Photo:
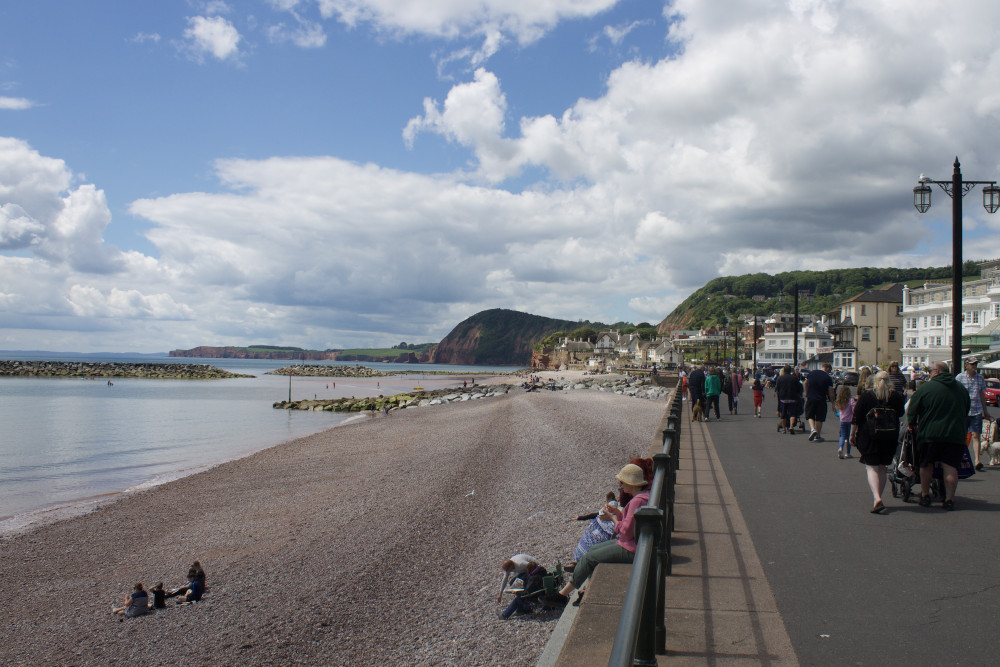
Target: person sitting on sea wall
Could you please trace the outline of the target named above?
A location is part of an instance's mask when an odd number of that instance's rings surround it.
[[[604,504],[599,512],[575,517],[578,521],[590,520],[574,551],[573,556],[574,561],[579,561],[594,545],[611,539],[614,535],[614,521],[610,514],[605,511],[604,507],[608,505],[620,507],[613,492],[608,492]]]
[[[116,614],[121,614],[130,618],[146,614],[149,612],[148,595],[144,589],[142,583],[136,583],[133,592],[124,598],[122,607],[112,607],[112,612]]]
[[[594,546],[576,563],[571,579],[559,592],[546,597],[544,602],[554,606],[565,606],[572,592],[580,588],[589,578],[594,569],[601,563],[633,563],[636,546],[634,513],[649,501],[648,483],[643,468],[631,462],[623,467],[616,477],[624,491],[633,496],[623,510],[606,504],[605,509],[614,519],[617,540],[603,542]]]

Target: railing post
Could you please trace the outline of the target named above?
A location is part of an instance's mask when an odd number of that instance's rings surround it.
[[[654,469],[664,468],[665,489],[661,496],[660,508],[662,513],[660,522],[661,538],[658,542],[657,557],[658,568],[653,573],[656,585],[655,628],[655,652],[659,654],[665,653],[666,639],[665,614],[665,579],[672,571],[672,547],[671,543],[674,496],[673,474],[671,469],[675,463],[669,453],[659,453],[654,455]]]
[[[651,558],[645,576],[645,586],[638,632],[632,664],[636,667],[655,667],[657,663],[656,658],[656,642],[655,621],[657,605],[657,585],[659,579],[656,575],[657,567],[656,559]],[[651,531],[654,544],[658,549],[663,536],[661,528],[663,520],[661,511],[648,506],[639,509],[635,514],[638,530],[644,532]]]

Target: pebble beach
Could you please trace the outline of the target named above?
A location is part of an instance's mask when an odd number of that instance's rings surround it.
[[[571,518],[598,509],[622,464],[649,451],[667,404],[595,391],[528,393],[518,390],[501,397],[366,417],[143,492],[123,496],[89,513],[0,540],[0,567],[7,594],[0,598],[0,663],[7,665],[227,664],[390,665],[530,665],[539,657],[557,620],[553,612],[504,622],[496,619],[501,560],[523,550],[549,565],[568,561],[584,525]],[[206,568],[209,590],[202,602],[188,606],[172,605],[143,617],[125,620],[109,611],[136,583],[178,585],[194,559]],[[573,373],[551,372],[554,377],[567,378]]]

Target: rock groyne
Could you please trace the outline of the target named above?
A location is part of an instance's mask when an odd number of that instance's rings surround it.
[[[361,365],[348,366],[340,365],[292,365],[269,371],[264,374],[277,375],[286,375],[316,377],[385,377],[400,373],[388,373],[380,371]]]
[[[15,377],[53,377],[175,379],[203,379],[246,378],[255,376],[232,373],[206,364],[106,362],[25,361],[0,360],[0,376]]]
[[[670,396],[671,388],[653,385],[648,378],[619,376],[610,378],[575,380],[555,380],[548,383],[483,385],[460,389],[450,388],[374,397],[300,400],[296,401],[280,401],[273,404],[274,409],[287,409],[317,411],[350,412],[380,411],[425,407],[447,403],[474,400],[504,395],[512,391],[558,391],[589,390],[607,392],[650,400],[664,400]]]

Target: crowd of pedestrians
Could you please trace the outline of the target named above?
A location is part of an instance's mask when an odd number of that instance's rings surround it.
[[[978,370],[978,357],[968,358],[964,371],[954,376],[944,361],[932,365],[929,378],[917,386],[902,373],[898,362],[891,362],[886,370],[861,368],[856,390],[835,380],[829,362],[807,373],[785,365],[775,376],[764,373],[754,376],[749,371],[717,366],[698,366],[680,374],[692,405],[703,401],[705,420],[721,420],[720,395],[725,393],[730,415],[738,414],[739,395],[745,381],[751,383],[755,418],[761,418],[768,395],[774,395],[778,433],[794,435],[798,426],[805,433],[803,418],[809,427],[808,441],[824,443],[823,428],[831,410],[839,429],[837,458],[854,459],[853,450],[859,455],[873,500],[870,512],[880,514],[886,511],[883,496],[891,465],[901,465],[900,446],[905,433],[914,441],[912,461],[905,461],[907,475],[919,473],[921,507],[931,506],[930,483],[937,468],[944,487],[942,507],[947,510],[955,509],[955,494],[962,460],[967,458],[970,470],[985,470],[979,458],[984,419],[991,419],[986,407],[985,380]]]

